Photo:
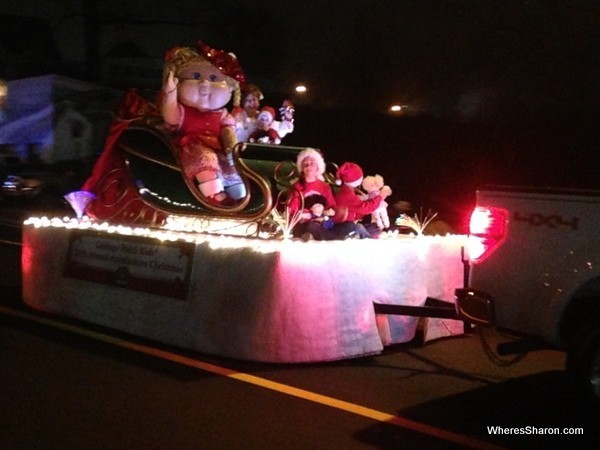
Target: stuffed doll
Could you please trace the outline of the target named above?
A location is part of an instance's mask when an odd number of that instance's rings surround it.
[[[312,221],[321,223],[321,226],[326,229],[332,229],[334,225],[333,220],[329,216],[325,214],[325,209],[324,205],[320,203],[315,203],[310,209],[312,216],[311,222]]]
[[[165,59],[161,106],[162,115],[165,122],[174,135],[174,143],[178,153],[178,158],[185,176],[199,191],[209,203],[228,205],[244,197],[246,193],[244,183],[233,165],[232,150],[238,141],[235,132],[235,121],[225,107],[234,96],[234,104],[239,105],[240,95],[240,84],[246,81],[235,55],[207,47],[199,41],[196,47],[177,47],[168,51]]]
[[[280,117],[280,121],[275,121],[272,127],[279,133],[280,138],[284,138],[288,134],[294,132],[294,120],[295,108],[291,101],[287,100],[284,100],[281,107],[279,109]]]
[[[272,108],[267,106],[262,108],[257,117],[256,126],[256,130],[250,134],[248,141],[252,143],[277,144],[281,144],[281,139],[277,131],[273,128],[273,124],[275,117],[275,110]]]
[[[305,205],[309,210],[312,216],[310,221],[320,223],[322,227],[329,230],[333,228],[334,223],[330,216],[334,212],[331,210],[325,211],[325,206],[326,200],[324,196],[320,195],[311,195],[305,200]]]
[[[249,137],[256,129],[256,123],[258,115],[260,111],[260,103],[264,98],[263,94],[257,86],[252,84],[247,84],[243,91],[241,93],[241,106],[233,106],[232,113],[236,123],[236,135],[239,142],[248,142]]]
[[[384,185],[384,181],[383,177],[377,174],[377,175],[364,177],[362,183],[362,187],[366,194],[365,198],[374,198],[384,193],[386,197],[392,194],[391,187]],[[371,214],[371,218],[372,222],[377,224],[377,226],[381,231],[390,227],[390,222],[387,209],[388,204],[384,199],[375,210]]]
[[[256,131],[258,127],[258,116],[261,110],[260,103],[264,98],[263,94],[257,86],[252,84],[247,84],[245,88],[242,92],[242,106],[234,106],[232,113],[236,123],[236,134],[239,142],[250,142],[250,135]],[[288,100],[284,100],[279,110],[280,120],[272,120],[269,127],[277,133],[279,139],[283,139],[288,134],[294,132],[294,117],[295,109],[293,104]],[[275,114],[274,109],[270,109],[270,115],[274,119]]]

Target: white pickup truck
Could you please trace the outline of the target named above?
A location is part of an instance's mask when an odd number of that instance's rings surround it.
[[[549,346],[567,351],[567,368],[588,394],[600,402],[600,191],[566,190],[505,187],[491,187],[476,191],[476,205],[469,224],[469,245],[464,257],[466,287],[455,291],[459,315],[473,323],[492,326],[518,333],[523,339],[498,348],[499,353],[510,354]]]

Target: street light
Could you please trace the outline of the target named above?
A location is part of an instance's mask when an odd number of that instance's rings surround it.
[[[389,111],[394,114],[397,114],[408,108],[408,105],[404,105],[394,104],[390,106]]]
[[[298,84],[294,89],[297,94],[306,94],[308,90],[305,84]]]

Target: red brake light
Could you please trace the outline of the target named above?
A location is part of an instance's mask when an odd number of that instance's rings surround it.
[[[508,230],[508,219],[509,215],[507,210],[501,208],[489,207],[476,207],[471,214],[469,225],[469,238],[468,249],[470,262],[474,264],[482,262],[485,259],[494,251],[505,238]]]

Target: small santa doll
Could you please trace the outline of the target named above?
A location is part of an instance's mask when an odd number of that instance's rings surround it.
[[[256,126],[256,130],[249,136],[249,142],[253,143],[274,144],[276,145],[281,143],[281,139],[276,130],[272,128],[275,117],[275,111],[272,107],[266,106],[261,109],[261,110],[257,117]]]

